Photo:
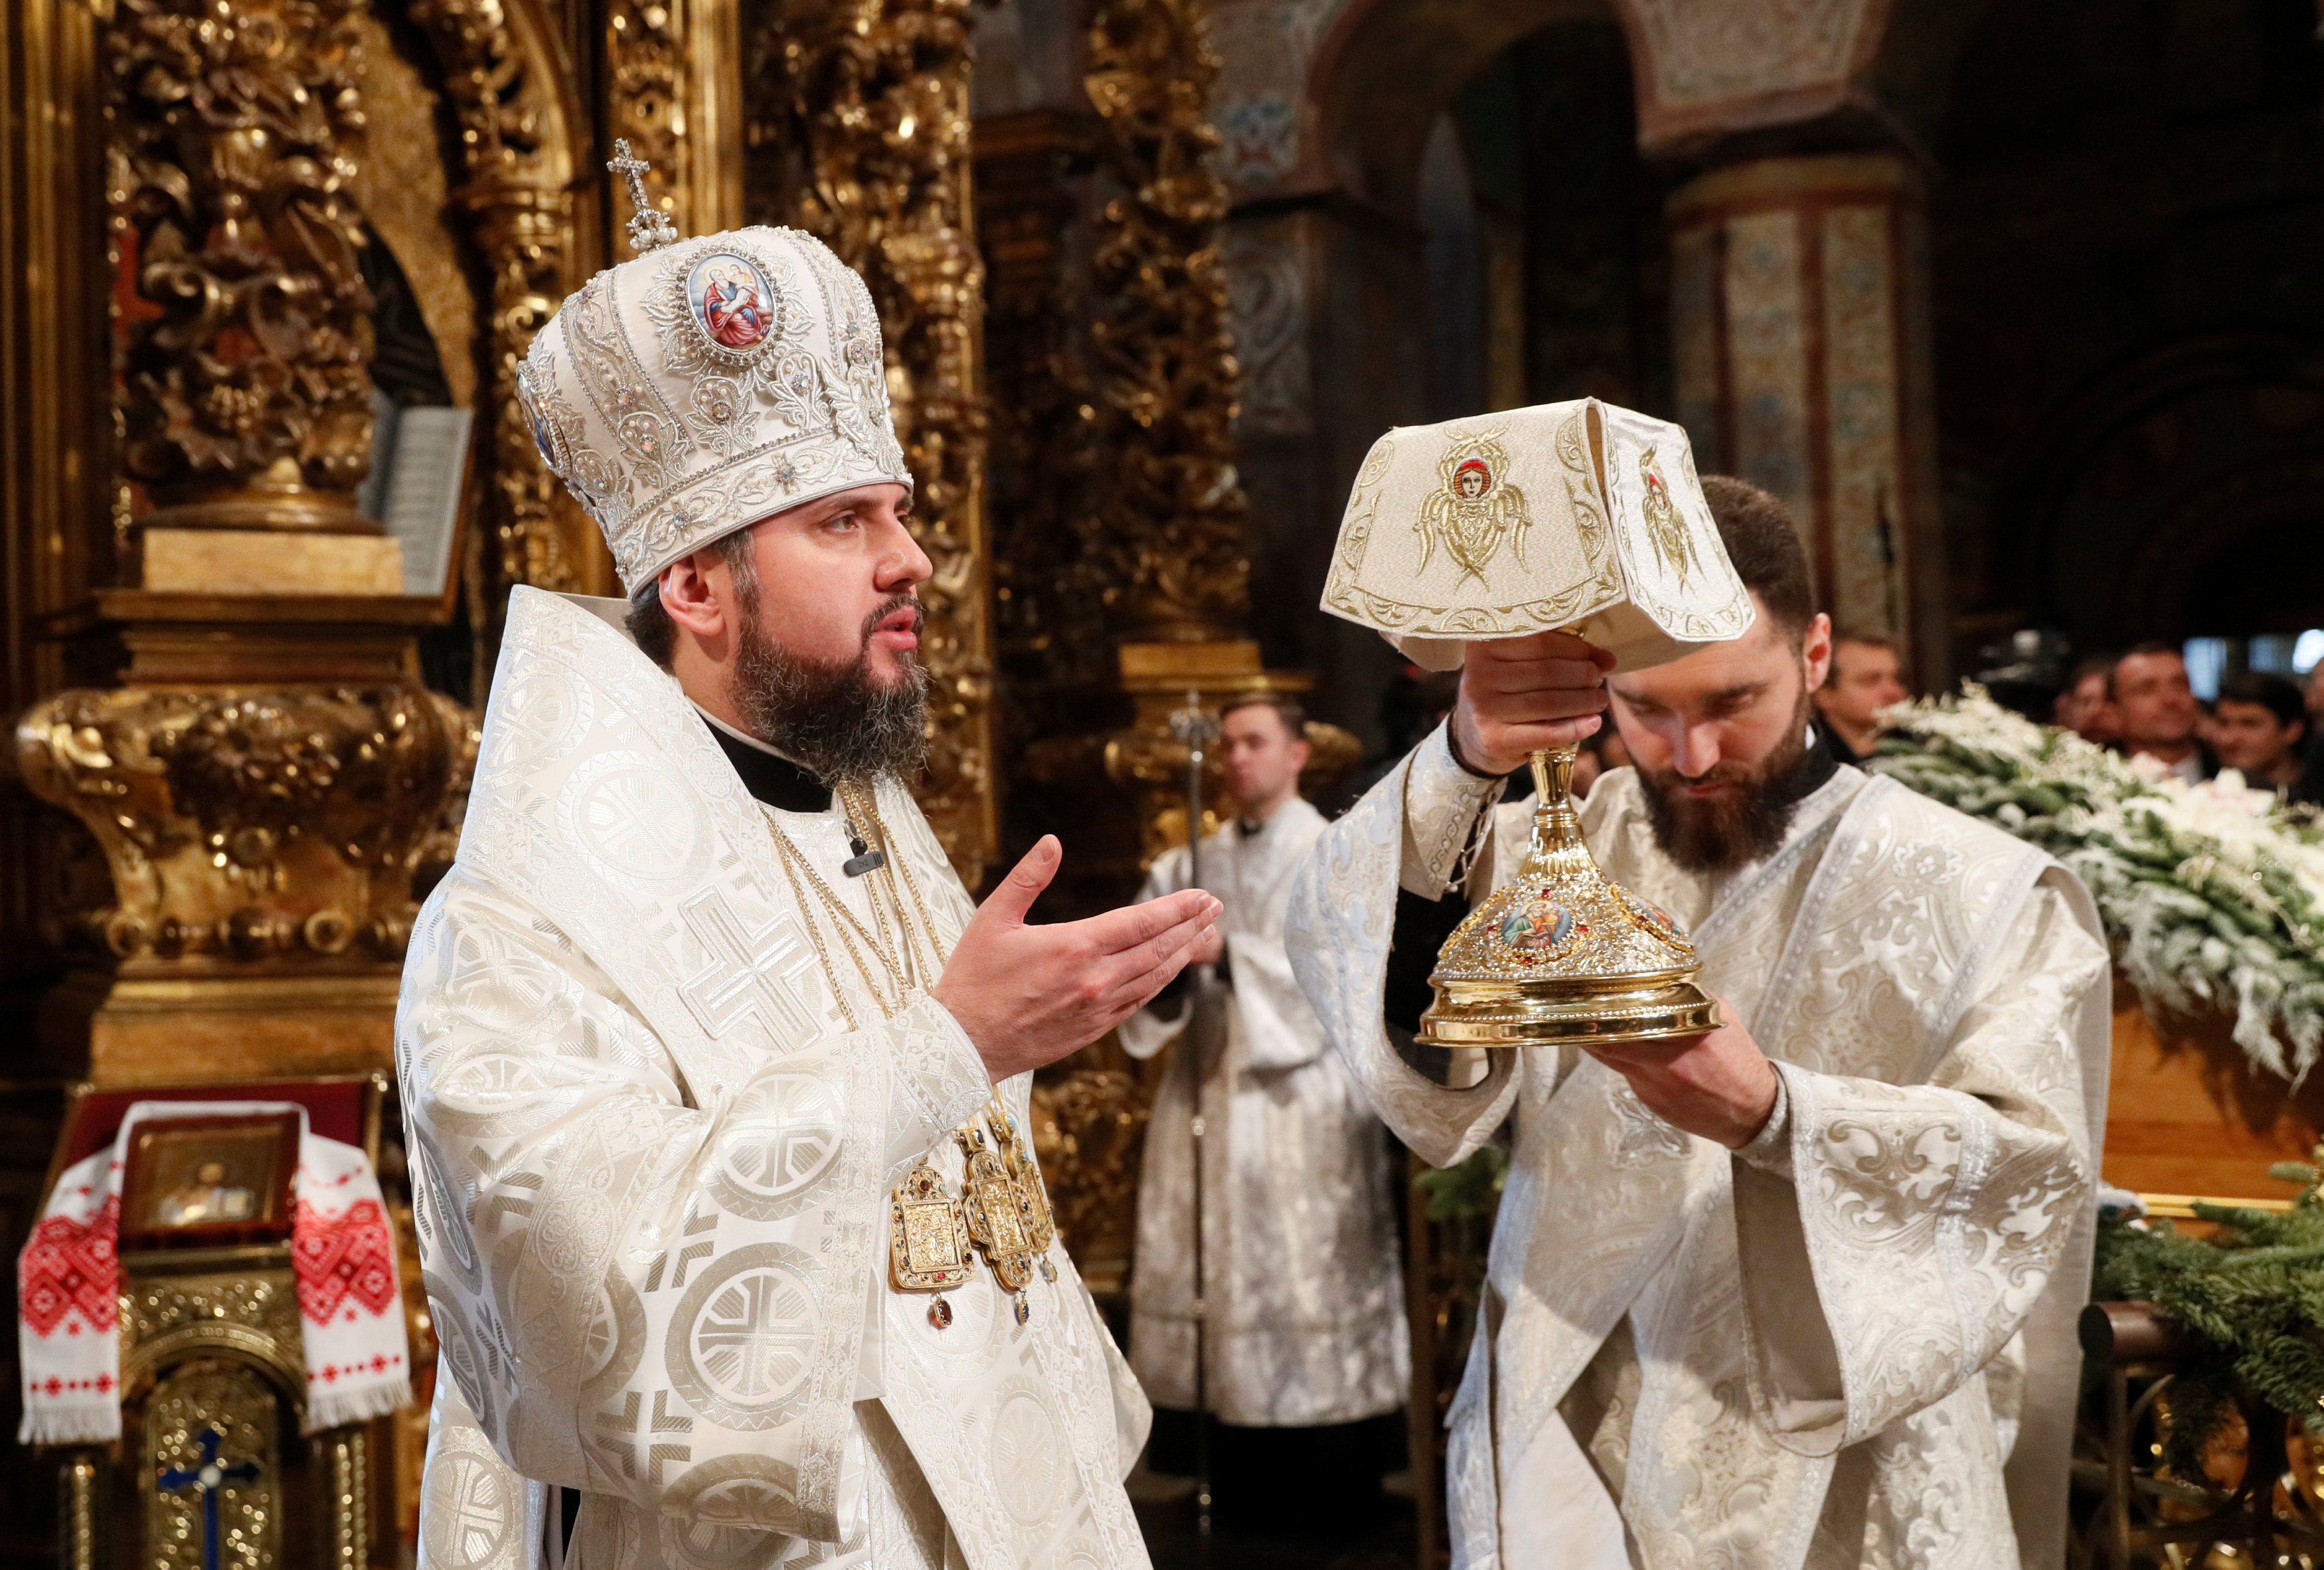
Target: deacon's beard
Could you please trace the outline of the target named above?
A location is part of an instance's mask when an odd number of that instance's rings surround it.
[[[1724,760],[1692,780],[1671,769],[1655,771],[1639,764],[1638,774],[1652,832],[1660,850],[1683,869],[1695,873],[1726,873],[1768,856],[1782,845],[1798,805],[1812,788],[1807,763],[1810,705],[1803,690],[1779,746],[1755,765],[1743,765]],[[1685,795],[1686,784],[1732,783],[1738,790],[1710,799]]]
[[[871,640],[878,623],[902,607],[918,608],[912,595],[893,596],[864,621],[861,651],[853,660],[827,662],[807,659],[783,649],[766,635],[761,623],[756,586],[739,586],[742,617],[729,691],[745,729],[828,782],[872,780],[882,776],[904,777],[918,769],[926,750],[927,671],[910,653],[899,653],[900,671],[885,682],[873,672]]]

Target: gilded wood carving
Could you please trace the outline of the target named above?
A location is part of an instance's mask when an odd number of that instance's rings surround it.
[[[594,526],[549,474],[514,396],[515,375],[537,330],[546,322],[589,261],[576,232],[573,205],[572,113],[549,69],[558,56],[545,22],[527,6],[493,0],[414,0],[406,14],[432,48],[458,132],[463,182],[453,195],[490,280],[479,458],[489,466],[490,528],[471,530],[470,613],[483,640],[497,624],[509,585],[524,582],[562,591],[608,592],[611,568]]]
[[[1231,431],[1239,372],[1227,327],[1228,293],[1215,236],[1226,208],[1226,190],[1209,165],[1221,139],[1204,115],[1220,62],[1210,46],[1208,0],[1093,0],[1086,89],[1104,123],[1101,161],[1120,189],[1102,208],[1093,266],[1108,300],[1093,330],[1102,421],[1113,474],[1106,507],[1113,583],[1122,586],[1131,636],[1164,642],[1237,636],[1248,609],[1243,497],[1236,470]]]
[[[922,652],[931,678],[932,747],[918,796],[962,877],[973,888],[999,853],[991,735],[991,648],[984,511],[985,421],[978,388],[983,270],[974,245],[970,203],[968,0],[769,0],[745,19],[748,120],[744,201],[751,222],[793,226],[816,236],[864,276],[881,312],[898,430],[918,486],[913,525],[936,569],[921,595],[927,610]]]
[[[134,239],[136,306],[129,313],[122,405],[127,475],[151,487],[174,522],[254,527],[352,527],[352,489],[369,469],[372,420],[366,369],[371,299],[359,273],[362,225],[348,189],[364,124],[356,88],[362,44],[354,0],[251,0],[227,10],[195,0],[121,0],[105,38],[116,176]]]

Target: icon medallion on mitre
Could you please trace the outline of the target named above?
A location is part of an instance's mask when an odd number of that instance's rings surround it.
[[[1349,500],[1323,601],[1324,610],[1377,630],[1410,660],[1432,670],[1460,667],[1469,642],[1566,629],[1616,654],[1618,671],[1639,670],[1743,635],[1755,619],[1750,598],[1727,556],[1696,476],[1685,431],[1671,423],[1588,399],[1390,431],[1368,454]],[[1422,1019],[1421,1039],[1441,1045],[1507,1047],[1692,1036],[1718,1023],[1717,1010],[1694,982],[1700,967],[1691,940],[1665,910],[1605,879],[1585,845],[1570,792],[1574,747],[1535,753],[1536,808],[1529,852],[1516,878],[1481,900],[1445,943],[1430,982],[1437,996]]]

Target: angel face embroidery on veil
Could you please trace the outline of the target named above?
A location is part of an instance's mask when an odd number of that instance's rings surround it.
[[[1695,562],[1693,543],[1657,465],[1657,449],[1650,445],[1643,449],[1637,461],[1643,490],[1641,511],[1656,553],[1665,568],[1673,573],[1681,589],[1688,584]]]
[[[1462,568],[1462,577],[1485,578],[1485,569],[1508,539],[1521,569],[1526,566],[1522,539],[1531,521],[1523,492],[1505,478],[1510,461],[1495,431],[1462,438],[1451,444],[1438,463],[1443,485],[1424,500],[1417,527],[1422,541],[1420,569],[1425,571],[1441,538],[1449,555]]]

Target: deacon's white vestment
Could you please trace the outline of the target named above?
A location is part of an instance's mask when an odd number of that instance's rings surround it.
[[[396,1032],[416,1218],[442,1363],[421,1506],[421,1563],[437,1570],[497,1570],[530,1562],[557,1484],[584,1493],[574,1549],[582,1570],[823,1564],[900,1567],[1144,1566],[1148,1559],[1120,1482],[1144,1439],[1148,1411],[1062,1246],[1050,1248],[1056,1280],[1032,1279],[1024,1325],[980,1260],[939,1331],[926,1298],[887,1286],[890,1190],[925,1156],[958,1192],[964,1161],[951,1131],[977,1116],[991,1089],[978,1053],[918,976],[897,1017],[884,1019],[809,886],[794,892],[772,839],[777,824],[867,928],[882,876],[844,878],[848,837],[839,811],[779,812],[757,803],[680,688],[586,605],[521,587],[514,594],[456,865],[425,906],[411,939]],[[908,865],[947,952],[972,907],[909,795],[891,782],[877,793],[890,856]],[[1001,1089],[1025,1128],[1028,1076]]]
[[[1767,1570],[2061,1565],[2075,1378],[2074,1315],[2087,1294],[2096,1150],[2107,1073],[2106,947],[2080,884],[2040,852],[1896,786],[1843,766],[1800,804],[1784,845],[1767,859],[1725,877],[1682,872],[1654,844],[1635,774],[1609,772],[1589,793],[1584,831],[1607,875],[1665,907],[1693,932],[1707,988],[1726,996],[1780,1073],[1778,1120],[1741,1158],[1655,1117],[1615,1072],[1574,1049],[1484,1053],[1481,1082],[1446,1089],[1408,1068],[1383,1033],[1381,990],[1398,882],[1426,898],[1444,891],[1489,784],[1459,770],[1440,730],[1323,838],[1294,895],[1292,960],[1330,1035],[1392,1125],[1430,1161],[1460,1161],[1514,1113],[1516,1146],[1492,1242],[1480,1330],[1452,1411],[1448,1485],[1457,1566]],[[1506,813],[1495,828],[1494,876],[1511,876],[1524,850],[1521,817]]]
[[[1383,1128],[1346,1067],[1328,1050],[1322,1029],[1292,974],[1282,935],[1293,882],[1327,822],[1308,802],[1294,797],[1255,833],[1233,823],[1203,841],[1201,884],[1222,901],[1227,993],[1225,1051],[1204,1085],[1207,1409],[1224,1422],[1259,1427],[1319,1426],[1353,1421],[1401,1408],[1409,1382],[1409,1348]],[[1131,1364],[1149,1397],[1164,1408],[1194,1408],[1192,1089],[1184,1061],[1176,1056],[1164,1073],[1144,1146],[1130,1339]],[[1174,1014],[1142,1009],[1119,1029],[1132,1056],[1148,1058],[1186,1029],[1191,1011],[1182,997]],[[1189,858],[1182,846],[1158,859],[1139,899],[1157,899],[1188,886]]]

